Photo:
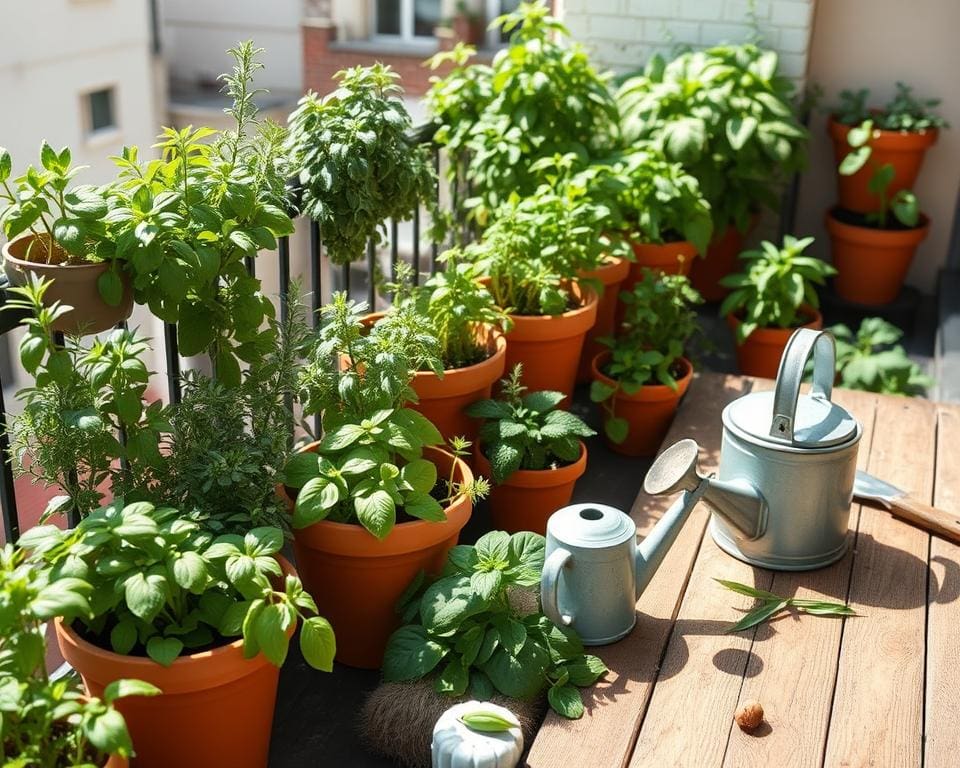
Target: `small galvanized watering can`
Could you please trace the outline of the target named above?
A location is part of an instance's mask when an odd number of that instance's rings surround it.
[[[792,335],[782,358],[774,391],[751,393],[728,405],[722,413],[723,435],[718,478],[706,477],[697,471],[698,444],[685,438],[664,451],[649,470],[643,486],[652,495],[683,493],[638,546],[632,518],[609,506],[589,504],[572,505],[559,510],[548,520],[545,564],[541,584],[542,609],[555,623],[573,626],[587,645],[610,644],[630,632],[635,620],[635,602],[657,569],[695,505],[702,499],[712,510],[711,532],[718,545],[731,555],[755,565],[780,570],[801,570],[822,567],[842,557],[848,545],[847,526],[862,427],[847,411],[831,401],[835,362],[835,341],[830,333],[801,328]],[[808,395],[799,392],[804,369],[812,354],[814,359],[813,385]]]

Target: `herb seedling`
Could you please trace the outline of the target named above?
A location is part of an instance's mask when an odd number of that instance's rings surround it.
[[[880,317],[864,318],[855,334],[847,325],[836,325],[827,329],[835,336],[837,353],[836,362],[837,372],[844,387],[872,392],[913,396],[921,395],[934,383],[933,379],[923,373],[919,365],[910,359],[899,342],[904,334],[900,329]]]

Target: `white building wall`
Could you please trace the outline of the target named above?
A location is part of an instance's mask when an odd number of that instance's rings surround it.
[[[257,74],[258,87],[302,91],[302,52],[300,25],[303,13],[303,0],[160,0],[164,51],[173,78],[193,82],[212,81],[231,64],[225,51],[240,41],[252,39],[258,47],[266,48],[261,58],[266,68]],[[360,4],[366,0],[353,0]]]
[[[785,75],[800,80],[805,74],[813,18],[814,0],[671,0],[557,0],[558,11],[575,39],[588,47],[599,65],[623,72],[640,69],[653,52],[668,53],[675,44],[704,47],[724,42],[738,43],[747,40],[754,32],[749,16],[752,10],[765,45],[780,53],[781,69]]]

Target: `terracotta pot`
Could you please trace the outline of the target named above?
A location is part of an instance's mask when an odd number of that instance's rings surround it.
[[[911,229],[884,230],[847,224],[837,219],[832,211],[827,212],[826,227],[831,239],[833,264],[838,272],[833,282],[837,294],[847,301],[874,306],[886,304],[895,300],[901,289],[916,249],[929,233],[930,220],[921,213],[919,226]]]
[[[631,269],[631,263],[624,258],[608,258],[604,265],[595,270],[583,273],[580,278],[600,281],[603,287],[603,292],[599,297],[596,320],[593,326],[586,334],[580,360],[577,381],[588,381],[590,377],[590,362],[593,357],[605,348],[596,339],[614,335],[619,294],[623,282]]]
[[[577,479],[584,474],[587,462],[587,452],[585,444],[580,440],[580,456],[574,463],[553,469],[539,470],[517,470],[502,483],[493,485],[489,498],[493,529],[511,532],[530,531],[545,535],[547,520],[556,511],[570,502]],[[490,463],[477,444],[474,448],[474,465],[478,474],[487,478],[493,478]]]
[[[19,236],[3,246],[4,269],[11,285],[18,286],[26,284],[28,272],[53,282],[44,295],[44,304],[49,307],[56,301],[74,308],[53,323],[53,329],[72,335],[93,334],[108,330],[131,316],[133,304],[133,292],[129,277],[123,270],[119,272],[123,286],[123,296],[119,305],[115,307],[108,305],[101,296],[97,284],[99,277],[111,268],[108,263],[75,265],[45,264],[25,260],[28,247],[35,237],[32,233]]]
[[[890,197],[903,189],[912,189],[920,172],[927,149],[937,141],[939,131],[935,128],[922,132],[875,130],[868,143],[872,150],[871,155],[864,167],[850,177],[836,173],[838,186],[839,207],[861,213],[867,213],[877,208],[877,197],[869,191],[868,184],[874,170],[886,164],[894,166],[895,176],[888,189]],[[828,131],[833,144],[836,168],[852,150],[847,140],[847,136],[852,127],[838,122],[831,116],[828,121]]]
[[[758,217],[754,215],[747,233],[742,233],[732,224],[713,238],[703,259],[696,259],[691,270],[691,283],[700,293],[706,301],[721,301],[730,291],[718,282],[724,277],[739,271],[739,254],[743,251],[745,237],[755,225]]]
[[[473,442],[477,439],[478,421],[465,415],[464,409],[474,402],[490,397],[494,383],[504,376],[506,362],[507,342],[502,333],[493,329],[486,329],[487,346],[491,353],[487,359],[465,368],[445,370],[442,379],[430,371],[416,372],[411,385],[419,399],[419,403],[410,403],[409,407],[418,411],[428,418],[438,429],[446,440],[456,436],[462,436]]]
[[[746,375],[776,379],[783,352],[790,337],[797,328],[821,329],[824,325],[821,313],[812,307],[805,305],[799,310],[810,320],[804,324],[790,328],[758,328],[751,333],[743,344],[737,343],[736,352],[739,371]],[[731,313],[725,317],[736,341],[737,328],[741,325],[741,319]]]
[[[375,669],[380,668],[387,639],[400,623],[395,607],[396,601],[420,570],[439,574],[449,551],[457,542],[460,532],[471,516],[472,505],[469,499],[460,497],[446,509],[447,520],[443,522],[414,521],[398,523],[384,540],[379,541],[361,525],[322,521],[294,531],[294,552],[304,587],[315,599],[320,614],[331,622],[337,637],[337,661],[353,667]],[[455,477],[458,482],[470,482],[474,477],[468,464],[437,448],[425,448],[424,457],[435,463],[441,477],[447,477],[454,460],[457,466]],[[315,442],[304,450],[315,450]],[[291,506],[293,500],[283,492]]]
[[[514,324],[507,337],[506,372],[510,372],[516,363],[523,363],[523,384],[531,391],[551,390],[563,393],[565,398],[560,407],[567,408],[576,380],[580,357],[586,334],[594,324],[597,315],[598,297],[592,289],[574,285],[572,291],[578,301],[579,307],[559,315],[543,316],[511,315]]]
[[[111,755],[104,765],[104,768],[129,768],[129,763],[127,759],[117,755]]]
[[[642,280],[644,267],[666,274],[689,275],[694,261],[698,253],[694,245],[687,240],[660,244],[630,242],[636,259],[630,263],[628,274],[621,286],[621,292],[631,292],[636,283]],[[626,306],[618,300],[616,312],[615,326],[618,327],[623,321]],[[599,353],[603,349],[595,349],[594,355]],[[588,361],[588,370],[592,359],[592,355]]]
[[[58,643],[64,658],[80,674],[89,695],[102,697],[106,685],[122,677],[143,680],[159,688],[163,694],[150,697],[126,697],[118,700],[115,705],[125,718],[134,746],[136,768],[167,768],[187,765],[261,768],[267,764],[279,671],[262,653],[251,659],[244,658],[241,639],[215,649],[180,657],[169,667],[164,667],[145,657],[123,656],[98,647],[86,641],[59,618],[54,621]],[[287,560],[278,558],[285,573],[297,573]]]
[[[678,363],[683,369],[682,375],[677,378],[677,390],[658,384],[645,385],[631,396],[619,390],[613,395],[615,416],[625,419],[630,427],[623,443],[615,443],[608,438],[604,428],[604,440],[610,449],[623,455],[651,457],[656,454],[668,431],[681,399],[685,393],[692,379],[693,369],[691,363],[685,358],[679,358]],[[592,361],[592,377],[612,388],[618,383],[601,372],[610,356],[610,352],[606,351],[596,356]],[[601,411],[605,425],[609,417],[605,409]]]

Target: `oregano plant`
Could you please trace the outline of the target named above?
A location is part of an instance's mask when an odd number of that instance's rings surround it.
[[[599,658],[585,653],[582,642],[572,629],[557,626],[539,612],[522,613],[511,600],[511,591],[537,588],[543,566],[545,542],[541,535],[528,532],[513,534],[495,530],[482,536],[474,545],[456,545],[450,552],[441,578],[431,582],[421,572],[398,601],[397,608],[406,624],[391,635],[384,657],[383,673],[386,681],[408,681],[430,677],[437,692],[452,696],[466,695],[484,702],[497,692],[512,698],[531,699],[546,689],[549,705],[560,715],[576,720],[585,712],[578,688],[591,685],[608,670]],[[489,731],[502,730],[502,723],[479,716],[468,721],[467,726]]]

